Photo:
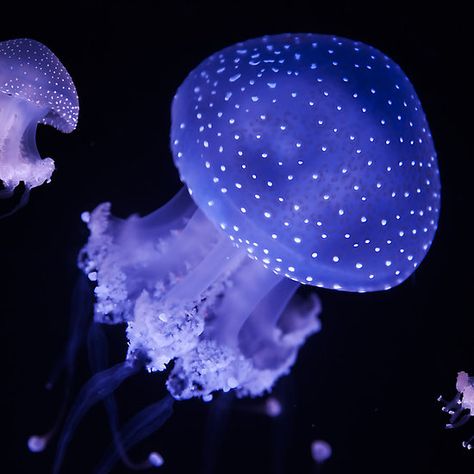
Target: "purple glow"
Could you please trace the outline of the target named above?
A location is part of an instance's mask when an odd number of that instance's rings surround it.
[[[313,458],[315,462],[320,463],[324,462],[332,456],[332,449],[329,443],[323,440],[314,440],[311,445],[311,453]]]
[[[45,45],[30,39],[17,39],[0,42],[0,179],[5,189],[0,193],[0,197],[9,197],[20,182],[24,182],[26,191],[49,181],[54,170],[54,161],[50,158],[41,159],[35,144],[36,127],[38,123],[50,125],[63,132],[70,133],[76,128],[79,109],[78,99],[75,87],[69,74],[55,55]]]
[[[109,324],[125,323],[128,342],[127,361],[111,369],[100,367],[81,393],[61,436],[54,472],[58,472],[72,431],[88,407],[107,396],[128,376],[144,366],[150,371],[169,371],[166,384],[171,396],[140,414],[118,434],[114,403],[105,401],[119,453],[123,452],[171,416],[172,400],[196,397],[211,402],[214,392],[234,390],[238,396],[258,396],[269,392],[280,377],[288,374],[305,339],[320,330],[320,301],[314,293],[305,299],[295,292],[300,284],[360,292],[388,289],[409,277],[427,253],[436,230],[439,210],[440,188],[436,156],[426,119],[412,85],[398,66],[375,48],[346,39],[311,34],[295,35],[288,34],[250,40],[225,49],[209,57],[190,73],[178,90],[172,105],[171,148],[185,187],[166,205],[147,216],[113,217],[110,202],[99,205],[92,213],[82,213],[91,234],[79,257],[79,266],[95,287],[95,322]],[[312,445],[314,459],[320,463],[331,455],[331,446],[320,440]],[[279,416],[281,405],[267,405],[267,415]],[[104,465],[112,465],[115,458],[110,455]]]
[[[277,398],[273,397],[269,397],[265,402],[265,413],[270,417],[277,417],[281,415],[282,411],[282,406],[280,402]]]

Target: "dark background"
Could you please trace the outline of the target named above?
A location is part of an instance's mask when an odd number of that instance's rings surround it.
[[[472,46],[470,14],[455,2],[381,2],[373,4],[345,1],[240,2],[227,0],[215,5],[180,0],[172,6],[158,0],[154,2],[75,3],[54,5],[39,1],[35,7],[16,1],[0,7],[0,41],[27,36],[45,43],[67,67],[77,86],[81,108],[78,130],[68,136],[48,127],[39,127],[37,138],[40,155],[54,157],[57,166],[52,183],[33,190],[29,205],[0,223],[0,303],[2,358],[1,473],[48,473],[51,469],[55,444],[43,454],[32,454],[25,448],[28,435],[46,431],[54,421],[61,399],[61,384],[51,394],[42,389],[53,366],[63,352],[68,329],[72,289],[77,278],[76,255],[88,236],[79,214],[106,200],[112,202],[115,214],[148,213],[165,203],[181,187],[168,146],[171,100],[176,89],[190,70],[211,53],[243,39],[282,32],[318,32],[350,37],[374,45],[400,64],[414,84],[426,112],[438,152],[442,183],[442,210],[438,233],[428,256],[412,278],[388,292],[358,295],[324,290],[318,291],[323,303],[323,331],[308,340],[291,374],[278,384],[274,394],[284,400],[284,413],[277,421],[255,413],[261,402],[249,400],[206,405],[196,400],[175,404],[175,413],[163,429],[131,451],[136,460],[155,448],[167,459],[161,473],[309,474],[316,472],[309,450],[312,439],[323,438],[333,446],[333,457],[321,469],[322,474],[372,473],[463,474],[474,471],[474,452],[463,449],[460,442],[474,433],[474,419],[460,430],[449,431],[442,429],[447,417],[440,410],[437,395],[453,396],[457,370],[474,371],[472,291],[472,232],[467,228],[472,215],[472,173],[468,169],[472,154]],[[95,407],[79,427],[65,459],[63,473],[90,473],[111,440],[103,408]],[[163,395],[164,374],[141,375],[126,382],[118,392],[122,420]],[[126,345],[120,328],[109,332],[115,362],[123,358]],[[206,428],[211,413],[221,406],[222,435],[215,437]],[[81,352],[75,391],[88,379],[87,356]],[[215,470],[202,468],[205,456],[216,459]],[[113,473],[128,472],[120,463]]]

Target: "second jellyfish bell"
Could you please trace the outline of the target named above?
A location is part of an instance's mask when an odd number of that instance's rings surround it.
[[[33,188],[50,181],[55,165],[51,158],[41,158],[36,146],[36,131],[38,123],[49,125],[65,133],[70,133],[77,127],[79,106],[76,89],[70,75],[55,55],[43,44],[35,40],[23,38],[0,42],[0,184],[4,187],[0,192],[0,197],[10,197],[19,183],[23,182],[27,193]]]

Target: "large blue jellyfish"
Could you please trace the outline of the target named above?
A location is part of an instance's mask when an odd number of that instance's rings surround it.
[[[70,133],[76,128],[79,109],[78,98],[74,84],[69,74],[59,60],[46,46],[32,39],[16,39],[0,42],[0,182],[3,186],[0,197],[10,197],[20,182],[24,183],[26,192],[35,187],[49,181],[54,170],[54,161],[50,158],[41,159],[36,147],[35,136],[38,123],[50,125],[63,132]]]
[[[304,340],[319,329],[319,302],[315,294],[306,300],[295,293],[300,284],[354,292],[386,290],[407,279],[425,257],[436,231],[440,201],[440,185],[436,155],[426,118],[413,87],[399,66],[375,48],[349,39],[313,34],[283,34],[244,41],[212,55],[191,72],[178,89],[172,105],[171,148],[185,186],[169,203],[146,217],[113,218],[110,203],[101,204],[90,214],[83,214],[91,235],[79,258],[80,267],[95,285],[95,322],[110,324],[125,323],[129,343],[127,361],[120,371],[94,379],[91,386],[107,395],[104,385],[115,386],[137,365],[152,371],[170,370],[166,386],[174,399],[201,397],[210,401],[214,392],[235,390],[239,396],[257,396],[271,390],[277,378],[288,373]]]

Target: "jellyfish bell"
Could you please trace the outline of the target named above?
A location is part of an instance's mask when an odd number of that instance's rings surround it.
[[[437,227],[440,198],[440,183],[435,150],[426,117],[413,87],[399,66],[375,48],[344,38],[312,34],[286,34],[259,38],[234,45],[212,55],[191,72],[178,90],[172,106],[172,150],[182,179],[192,191],[194,200],[206,215],[232,237],[237,245],[268,265],[274,271],[304,283],[346,291],[370,291],[387,289],[398,284],[411,275],[427,253]]]
[[[54,161],[50,158],[41,159],[36,146],[36,130],[38,123],[47,124],[65,133],[70,133],[76,128],[79,108],[76,90],[71,77],[59,60],[46,46],[32,39],[16,39],[0,42],[0,181],[3,186],[0,197],[10,197],[16,187],[23,181],[26,191],[49,181],[54,170]]]

